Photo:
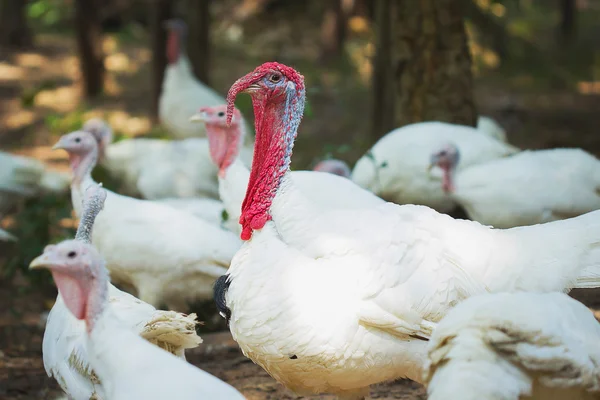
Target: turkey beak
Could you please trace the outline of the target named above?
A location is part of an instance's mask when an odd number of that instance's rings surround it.
[[[65,148],[62,138],[52,147],[52,150],[62,149],[66,149]]]
[[[206,116],[205,112],[200,112],[195,114],[188,120],[191,122],[203,122],[206,120]]]
[[[46,253],[45,253],[33,259],[29,265],[30,270],[46,268],[51,266],[55,264],[56,263],[52,260],[52,256]]]
[[[260,90],[261,90],[261,86],[259,84],[255,83],[253,83],[243,90],[242,89],[241,93],[246,93],[251,94]]]

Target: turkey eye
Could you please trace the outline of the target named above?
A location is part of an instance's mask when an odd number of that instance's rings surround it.
[[[273,74],[269,79],[272,83],[276,83],[280,81],[281,79],[281,75],[277,74]]]
[[[222,117],[226,114],[222,111],[217,114],[219,116],[217,117]]]
[[[74,251],[69,252],[67,255],[69,258],[74,258],[76,256],[76,252]]]
[[[78,143],[82,142],[81,141],[81,138],[77,137],[79,138],[75,138],[75,142]]]

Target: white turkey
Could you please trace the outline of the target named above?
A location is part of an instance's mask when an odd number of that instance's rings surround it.
[[[428,347],[428,361],[426,365],[424,379],[428,384],[428,400],[520,400],[591,400],[600,398],[600,326],[588,308],[563,293],[500,293],[472,297],[451,310],[434,331]]]
[[[227,124],[226,115],[227,105],[200,108],[200,112],[191,118],[195,121],[203,121],[206,126],[212,161],[218,166],[219,192],[228,214],[229,228],[233,226],[239,231],[239,219],[243,200],[246,193],[250,172],[246,166],[239,161],[238,156],[240,145],[243,141],[245,130],[239,110],[234,109],[230,127]],[[364,206],[371,206],[385,203],[382,199],[356,185],[348,179],[325,172],[305,171],[292,171],[292,175],[300,188],[308,197],[322,206],[330,208],[360,208]]]
[[[226,103],[225,99],[211,88],[198,80],[194,75],[190,61],[186,54],[186,46],[187,26],[182,20],[174,19],[165,23],[168,30],[167,49],[167,55],[168,63],[163,80],[162,91],[159,101],[159,115],[161,122],[174,137],[180,139],[206,136],[203,124],[194,124],[188,120],[197,110],[201,106],[212,106]]]
[[[91,359],[86,347],[86,334],[85,323],[75,318],[63,300],[62,294],[69,296],[74,293],[68,291],[58,295],[55,303],[48,316],[42,345],[44,366],[48,376],[53,377],[72,400],[87,400],[91,398],[108,400],[105,387],[90,364]],[[161,311],[118,289],[108,282],[104,283],[108,290],[107,295],[114,313],[126,326],[143,338],[185,360],[185,349],[197,347],[201,340],[195,332],[196,320],[194,314],[186,315],[172,311]],[[78,254],[96,254],[95,250],[89,245],[95,217],[101,210],[107,193],[98,186],[90,186],[87,191],[82,215],[75,240],[69,240],[56,245],[47,246],[43,255],[33,261],[32,266],[41,265],[49,260],[49,254],[54,253],[59,249],[71,259],[76,258]],[[105,269],[102,259],[97,258],[98,268]],[[90,266],[81,261],[77,268],[84,269]]]
[[[454,305],[471,296],[488,292],[515,291],[553,292],[567,290],[572,287],[598,287],[600,283],[600,212],[593,212],[576,218],[523,228],[495,230],[472,221],[457,220],[424,206],[385,204],[353,209],[326,209],[309,199],[296,187],[294,176],[289,173],[291,152],[303,112],[305,97],[304,78],[292,68],[274,62],[264,64],[234,83],[228,94],[228,116],[232,117],[237,93],[246,92],[252,96],[257,132],[254,159],[240,220],[244,244],[233,259],[227,275],[219,279],[215,286],[215,297],[220,313],[228,319],[231,332],[244,353],[285,386],[300,394],[333,393],[345,399],[361,399],[368,394],[370,385],[403,377],[421,381],[428,340],[437,323]]]
[[[516,148],[498,140],[471,127],[439,122],[422,122],[408,125],[394,130],[383,137],[356,163],[352,172],[352,181],[387,200],[400,204],[419,204],[428,206],[442,212],[450,212],[457,206],[451,197],[442,191],[440,185],[441,171],[435,169],[431,175],[427,170],[429,157],[441,142],[454,141],[462,153],[461,169],[497,158],[504,157],[520,151]]]
[[[440,168],[443,172],[441,188],[463,207],[469,217],[483,224],[501,228],[530,225],[574,217],[600,208],[600,160],[580,149],[556,149],[536,151],[525,151],[506,158],[497,159],[462,169],[457,168],[463,162],[459,159],[463,156],[454,143],[445,143],[431,155],[431,164]]]
[[[92,242],[105,259],[113,281],[135,287],[140,299],[155,306],[166,303],[170,309],[180,310],[185,309],[187,301],[212,299],[212,286],[215,280],[227,270],[232,257],[241,245],[235,234],[185,212],[163,204],[131,198],[108,191],[104,211],[97,217]],[[68,151],[73,177],[71,191],[73,206],[77,215],[81,216],[81,200],[85,189],[95,183],[90,174],[96,163],[98,148],[95,138],[89,132],[75,131],[62,137],[54,147]]]
[[[93,399],[118,400],[147,399],[160,400],[171,398],[182,400],[189,399],[243,399],[244,397],[232,387],[209,374],[187,363],[183,358],[183,349],[178,357],[144,340],[145,335],[165,341],[166,349],[172,352],[169,343],[178,340],[199,343],[194,330],[194,318],[181,316],[188,323],[183,332],[174,331],[167,321],[173,317],[166,315],[161,319],[153,308],[124,293],[115,297],[115,291],[111,291],[108,274],[101,257],[94,247],[77,240],[70,240],[45,248],[43,255],[32,261],[30,268],[49,268],[59,291],[59,309],[70,314],[70,321],[65,315],[66,325],[57,326],[59,339],[50,346],[44,345],[44,351],[65,351],[68,347],[71,352],[62,354],[62,375],[56,377],[72,399]],[[68,385],[73,383],[82,387],[73,388]],[[75,394],[71,392],[75,389],[82,389]]]
[[[209,154],[209,145],[206,138],[194,138],[178,141],[170,141],[144,138],[128,139],[111,144],[112,138],[112,130],[108,124],[102,120],[94,118],[87,121],[81,130],[91,132],[98,141],[100,154],[99,162],[112,176],[116,177],[122,182],[125,192],[131,195],[138,195],[147,199],[208,197],[218,199],[217,167],[211,162]],[[251,148],[243,146],[241,150],[241,156],[243,162],[250,166],[252,154]]]
[[[495,121],[491,117],[483,116],[479,116],[477,122],[476,129],[498,140],[503,142],[507,142],[506,131]]]
[[[7,211],[20,199],[47,193],[63,193],[67,191],[69,187],[70,179],[69,174],[51,170],[40,161],[32,158],[11,154],[4,152],[0,152],[0,215]]]

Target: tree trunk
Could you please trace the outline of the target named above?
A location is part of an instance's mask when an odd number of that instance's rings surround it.
[[[189,28],[189,33],[187,43],[187,49],[189,57],[193,67],[193,70],[198,79],[208,85],[209,83],[210,57],[210,0],[188,0],[187,5],[187,24]]]
[[[95,97],[101,93],[103,89],[104,79],[104,56],[102,48],[102,33],[98,10],[98,0],[75,0],[75,20],[80,62],[84,83],[84,90],[87,98],[91,98]]]
[[[576,26],[575,20],[576,16],[576,0],[560,0],[560,12],[561,16],[560,29],[560,38],[563,43],[568,42],[574,37]]]
[[[347,31],[347,20],[348,16],[343,4],[344,0],[328,0],[327,8],[321,27],[321,62],[327,62],[339,58],[342,53]]]
[[[164,23],[172,17],[173,8],[173,2],[170,0],[153,0],[150,11],[151,47],[152,51],[151,74],[151,102],[151,114],[154,121],[158,123],[159,107],[159,102],[165,70],[167,63],[166,46],[167,38],[167,34]]]
[[[392,17],[390,11],[393,5],[396,0],[377,0],[375,6],[375,24],[376,48],[372,80],[373,96],[372,103],[373,107],[372,112],[372,137],[379,138],[394,128],[394,99],[395,95],[394,88],[392,84],[394,80],[392,50]]]
[[[471,61],[464,24],[462,19],[461,0],[378,0],[379,9],[376,16],[377,21],[392,19],[391,38],[387,40],[385,31],[380,22],[377,49],[378,53],[387,53],[385,49],[390,49],[391,54],[386,56],[378,54],[374,70],[374,79],[383,81],[374,85],[375,105],[374,119],[381,118],[381,121],[374,120],[374,126],[381,124],[382,129],[373,129],[373,134],[378,137],[390,129],[388,113],[392,112],[393,128],[422,121],[440,121],[475,126],[477,114],[474,102]],[[382,90],[387,97],[377,100]],[[394,96],[388,96],[386,90],[393,90]]]
[[[26,0],[0,0],[0,45],[12,47],[29,47],[32,43],[32,35],[27,23],[26,8]]]
[[[404,0],[396,3],[398,7],[394,11],[394,65],[396,92],[395,115],[396,127],[412,123],[433,120],[475,126],[477,118],[473,95],[471,61],[463,19],[460,0]]]

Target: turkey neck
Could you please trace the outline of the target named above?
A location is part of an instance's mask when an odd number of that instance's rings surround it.
[[[184,33],[179,31],[175,29],[171,29],[168,36],[167,41],[167,56],[169,64],[176,64],[180,57],[185,54],[185,42]]]
[[[104,264],[103,260],[96,260],[96,264],[93,269],[96,271],[95,278],[90,288],[87,300],[85,317],[87,332],[91,335],[100,320],[106,318],[105,314],[109,314],[108,299],[108,285],[109,283],[108,272]]]
[[[241,239],[246,240],[250,239],[253,230],[260,229],[271,219],[270,208],[282,182],[284,176],[288,174],[294,142],[304,109],[305,95],[304,87],[297,91],[290,84],[286,91],[274,98],[270,97],[252,96],[255,119],[256,136],[253,160],[246,195],[242,205],[242,210],[240,221],[242,228]]]
[[[104,198],[100,195],[96,195],[91,198],[85,205],[79,224],[75,237],[76,240],[79,240],[87,244],[91,244],[91,239],[92,231],[95,219],[98,214],[102,209],[104,201]]]
[[[91,173],[96,164],[99,149],[95,148],[89,153],[84,155],[74,154],[69,154],[69,156],[74,175],[71,186],[71,194],[73,206],[78,217],[82,217],[82,202],[85,193],[85,189],[94,183]]]
[[[443,191],[447,194],[451,194],[453,193],[455,189],[454,184],[454,175],[455,171],[453,167],[447,166],[443,166],[442,169],[443,170],[442,187]]]
[[[244,132],[242,126],[233,126],[229,128],[225,128],[220,126],[210,125],[206,125],[207,134],[209,143],[210,154],[213,161],[219,168],[218,178],[224,178],[230,166],[237,161],[241,147],[241,144],[244,136]]]

